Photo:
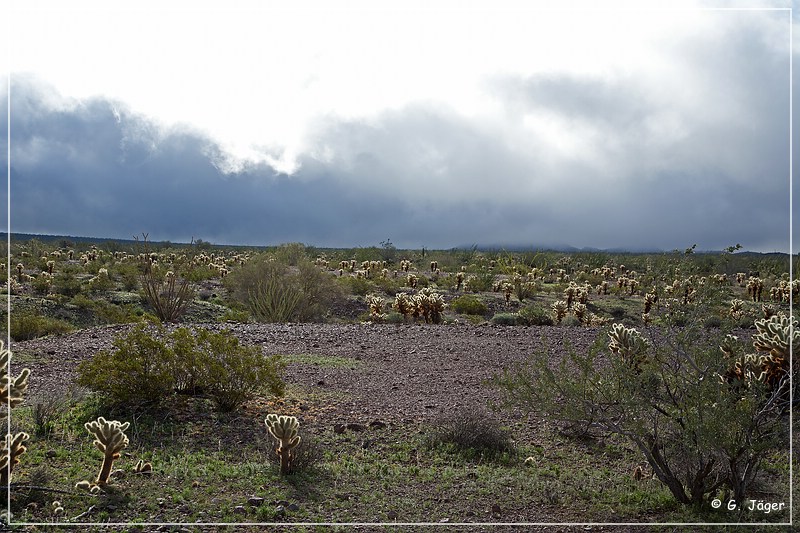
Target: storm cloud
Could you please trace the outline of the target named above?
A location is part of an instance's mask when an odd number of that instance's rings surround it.
[[[713,250],[739,243],[751,251],[789,251],[789,73],[788,28],[776,16],[734,17],[711,32],[694,34],[663,46],[663,54],[672,59],[640,71],[497,73],[484,78],[484,90],[497,112],[468,115],[441,101],[414,101],[363,117],[319,116],[307,126],[294,173],[282,173],[263,161],[281,160],[280,148],[262,148],[260,162],[236,161],[211,134],[188,125],[162,123],[110,98],[99,97],[77,100],[62,96],[42,78],[12,75],[10,130],[11,221],[14,232],[126,238],[148,231],[152,240],[186,241],[198,237],[215,243],[264,245],[296,241],[318,246],[373,246],[388,238],[401,247],[447,248],[474,244],[502,246],[561,246],[669,250],[697,244],[700,249]]]

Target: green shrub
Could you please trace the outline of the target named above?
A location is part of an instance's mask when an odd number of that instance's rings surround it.
[[[462,295],[452,300],[449,305],[452,310],[459,314],[480,315],[484,315],[488,313],[488,308],[486,304],[477,297],[472,295]]]
[[[373,284],[368,279],[346,275],[338,278],[338,284],[349,294],[360,296],[364,296],[374,290]]]
[[[297,267],[291,267],[283,263],[263,256],[261,260],[252,261],[225,278],[226,285],[232,293],[233,298],[244,305],[255,320],[262,322],[306,322],[319,320],[327,314],[333,301],[341,295],[333,277],[310,263],[304,263]]]
[[[65,272],[60,272],[55,275],[54,286],[56,294],[57,293],[71,298],[81,292],[82,287],[80,282],[72,271],[63,271]]]
[[[494,382],[505,390],[508,404],[523,409],[536,416],[562,423],[574,433],[599,436],[616,435],[623,437],[644,456],[658,478],[681,504],[705,505],[710,497],[726,486],[742,506],[747,492],[752,489],[764,458],[775,450],[787,449],[788,436],[782,436],[780,429],[785,423],[775,402],[775,396],[756,380],[746,388],[734,386],[731,380],[723,379],[731,362],[726,361],[719,348],[725,341],[722,334],[712,335],[698,326],[700,320],[691,320],[690,327],[680,330],[665,328],[647,339],[635,330],[617,327],[599,337],[593,348],[584,353],[569,352],[563,355],[558,366],[552,365],[553,355],[545,350],[534,355],[527,363],[509,368]]]
[[[518,324],[518,315],[514,313],[497,313],[492,317],[491,322],[493,324],[507,326],[512,326]]]
[[[284,384],[279,374],[283,367],[280,356],[265,356],[259,346],[240,346],[238,339],[229,332],[215,333],[202,329],[192,332],[184,327],[174,332],[176,372],[188,378],[193,388],[197,388],[201,391],[208,391],[221,411],[231,411],[252,397],[257,391],[268,390],[272,395],[282,396],[284,392]]]
[[[528,306],[519,311],[518,316],[520,322],[526,325],[547,326],[555,325],[552,317],[548,312],[537,306]]]
[[[60,335],[68,332],[74,329],[72,325],[62,320],[25,313],[18,313],[12,312],[10,320],[10,335],[13,340],[18,341],[30,340],[48,335]]]
[[[113,342],[114,349],[100,351],[91,359],[80,363],[77,383],[99,393],[111,404],[135,407],[156,405],[176,392],[191,394],[210,394],[221,411],[233,410],[257,392],[265,390],[274,395],[283,395],[284,385],[279,374],[283,367],[279,356],[265,356],[259,347],[240,346],[238,339],[228,331],[214,333],[204,329],[179,328],[169,335],[162,326],[139,324],[124,336],[116,338]]]
[[[135,326],[126,336],[114,338],[112,351],[101,350],[90,359],[84,361],[79,365],[77,383],[103,395],[114,405],[139,406],[156,403],[170,395],[174,389],[175,380],[172,368],[174,364],[174,352],[160,337],[164,335],[164,329],[142,324]]]
[[[121,263],[114,266],[113,271],[121,282],[122,287],[125,291],[132,292],[137,290],[139,286],[139,279],[140,273],[138,268],[136,265],[128,263]]]
[[[499,423],[488,415],[472,410],[462,410],[433,422],[428,438],[429,443],[435,445],[450,445],[454,447],[460,452],[467,455],[475,455],[481,459],[494,459],[504,456],[514,456],[516,448],[509,432],[500,427]]]
[[[466,290],[473,292],[488,292],[492,290],[495,279],[495,274],[491,271],[487,269],[482,269],[475,274],[468,277],[468,282],[466,285]],[[455,286],[455,282],[453,282],[453,286]]]

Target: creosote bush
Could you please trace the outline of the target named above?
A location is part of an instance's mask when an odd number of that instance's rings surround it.
[[[310,322],[322,320],[328,312],[331,305],[341,294],[334,277],[322,271],[311,262],[302,261],[295,267],[268,256],[264,256],[246,264],[226,277],[224,282],[236,300],[246,305],[252,317],[259,322]]]
[[[486,304],[477,297],[472,295],[462,295],[452,300],[449,305],[453,311],[460,314],[477,315],[486,315],[488,312],[488,308]]]
[[[161,326],[139,324],[126,335],[116,338],[113,342],[114,350],[101,350],[92,359],[82,362],[78,369],[78,384],[100,393],[112,404],[134,407],[153,406],[176,392],[188,394],[208,394],[213,398],[220,410],[231,411],[258,392],[265,391],[277,396],[283,395],[284,385],[280,375],[283,365],[279,356],[265,356],[258,347],[245,347],[228,331],[216,333],[203,329],[178,328],[170,334]]]
[[[779,391],[771,391],[759,381],[754,381],[749,388],[731,387],[721,376],[728,362],[720,354],[718,345],[723,342],[704,333],[699,320],[693,320],[686,329],[649,330],[651,337],[646,339],[638,331],[615,324],[607,335],[602,335],[588,353],[568,352],[557,369],[550,366],[550,355],[544,351],[533,356],[528,363],[510,369],[494,380],[507,394],[508,403],[560,422],[573,433],[596,435],[616,434],[628,439],[644,456],[657,477],[680,503],[700,505],[723,488],[729,489],[739,504],[743,506],[766,454],[784,444],[778,407]]]

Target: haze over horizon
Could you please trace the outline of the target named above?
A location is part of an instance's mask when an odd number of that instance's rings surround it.
[[[399,248],[446,249],[468,245],[543,246],[673,250],[697,244],[699,250],[720,250],[737,243],[754,252],[789,251],[790,201],[790,64],[798,54],[789,37],[800,35],[788,2],[761,1],[726,10],[730,2],[606,2],[601,10],[579,1],[557,9],[549,2],[393,3],[301,1],[289,7],[272,2],[138,3],[130,6],[83,0],[66,6],[44,0],[7,5],[8,50],[0,50],[0,118],[11,131],[9,153],[0,156],[9,174],[12,232],[129,239],[145,231],[153,241],[187,242],[193,237],[217,244],[260,245],[300,242],[320,247],[376,246],[388,238]]]

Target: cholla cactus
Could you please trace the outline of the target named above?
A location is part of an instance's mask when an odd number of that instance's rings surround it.
[[[52,275],[53,274],[53,270],[55,265],[55,261],[51,260],[50,260],[46,262],[46,266],[48,274]]]
[[[4,409],[8,404],[12,408],[18,406],[23,400],[24,393],[27,391],[30,369],[24,368],[16,378],[12,377],[8,374],[11,352],[5,348],[2,340],[0,340],[0,409]],[[0,420],[4,419],[7,415],[3,410]]]
[[[790,323],[790,318],[782,314],[772,316],[769,320],[763,319],[755,322],[758,333],[754,336],[753,347],[760,352],[766,352],[778,358],[784,359],[788,362],[790,350],[790,344],[794,347],[800,336],[800,330],[797,329],[797,320],[793,318]]]
[[[566,305],[569,310],[572,306],[573,300],[577,294],[578,288],[574,282],[570,282],[570,283],[564,291],[564,295],[566,299]]]
[[[114,461],[120,457],[120,453],[129,443],[128,437],[123,433],[130,426],[129,422],[122,423],[115,420],[106,421],[102,416],[96,420],[85,424],[85,427],[89,433],[95,437],[94,444],[100,451],[104,453],[104,457],[101,469],[95,482],[96,485],[101,486],[108,483]]]
[[[426,323],[440,324],[442,320],[442,314],[446,306],[442,295],[436,292],[429,287],[425,287],[413,298],[416,305],[416,316],[422,316]]]
[[[776,315],[776,310],[773,306],[766,304],[762,304],[761,308],[762,312],[764,315],[764,319],[769,320],[772,316]]]
[[[575,317],[582,323],[588,323],[587,308],[586,304],[579,303],[575,303],[573,306],[572,311]]]
[[[407,293],[399,292],[395,295],[395,300],[393,304],[393,308],[403,315],[406,320],[415,313],[416,306],[412,298]]]
[[[276,451],[281,460],[280,469],[281,476],[291,473],[292,450],[301,443],[301,438],[298,434],[299,426],[299,422],[296,417],[283,415],[269,414],[265,420],[265,423],[270,434],[277,440],[279,444]]]
[[[430,268],[431,272],[436,272],[438,269],[438,262],[436,261],[431,261],[430,264]]]
[[[623,324],[615,323],[609,333],[609,341],[608,348],[613,353],[619,355],[637,371],[639,371],[641,364],[645,361],[648,344],[642,335],[634,328],[627,328]]]
[[[24,282],[23,281],[23,274],[24,266],[21,262],[16,265],[17,275],[17,281],[20,283]]]
[[[510,298],[514,291],[514,285],[506,281],[501,283],[500,287],[505,297],[506,303],[510,303]]]
[[[6,435],[4,446],[0,452],[0,485],[7,487],[10,481],[10,477],[14,468],[19,462],[19,457],[25,453],[27,449],[24,444],[30,437],[27,433],[21,432],[15,435],[9,434]]]
[[[644,301],[644,314],[649,314],[652,308],[652,306],[657,300],[657,296],[654,292],[650,292],[645,294]]]
[[[369,307],[370,313],[370,317],[374,320],[382,320],[385,316],[382,311],[384,303],[382,298],[374,294],[370,294],[365,297],[365,300]]]
[[[560,300],[554,302],[551,306],[556,324],[560,324],[563,319],[566,315],[568,310],[567,302]]]
[[[747,282],[747,292],[754,302],[761,301],[762,297],[763,287],[763,280],[757,277],[750,277]]]
[[[460,271],[456,273],[456,283],[457,281],[456,291],[460,290],[463,284],[465,279],[465,275],[463,271]]]
[[[744,315],[744,302],[739,299],[733,299],[731,303],[729,310],[730,316],[735,320],[741,319]]]
[[[418,279],[416,275],[412,274],[408,274],[407,277],[407,282],[408,286],[415,289],[418,283]]]

